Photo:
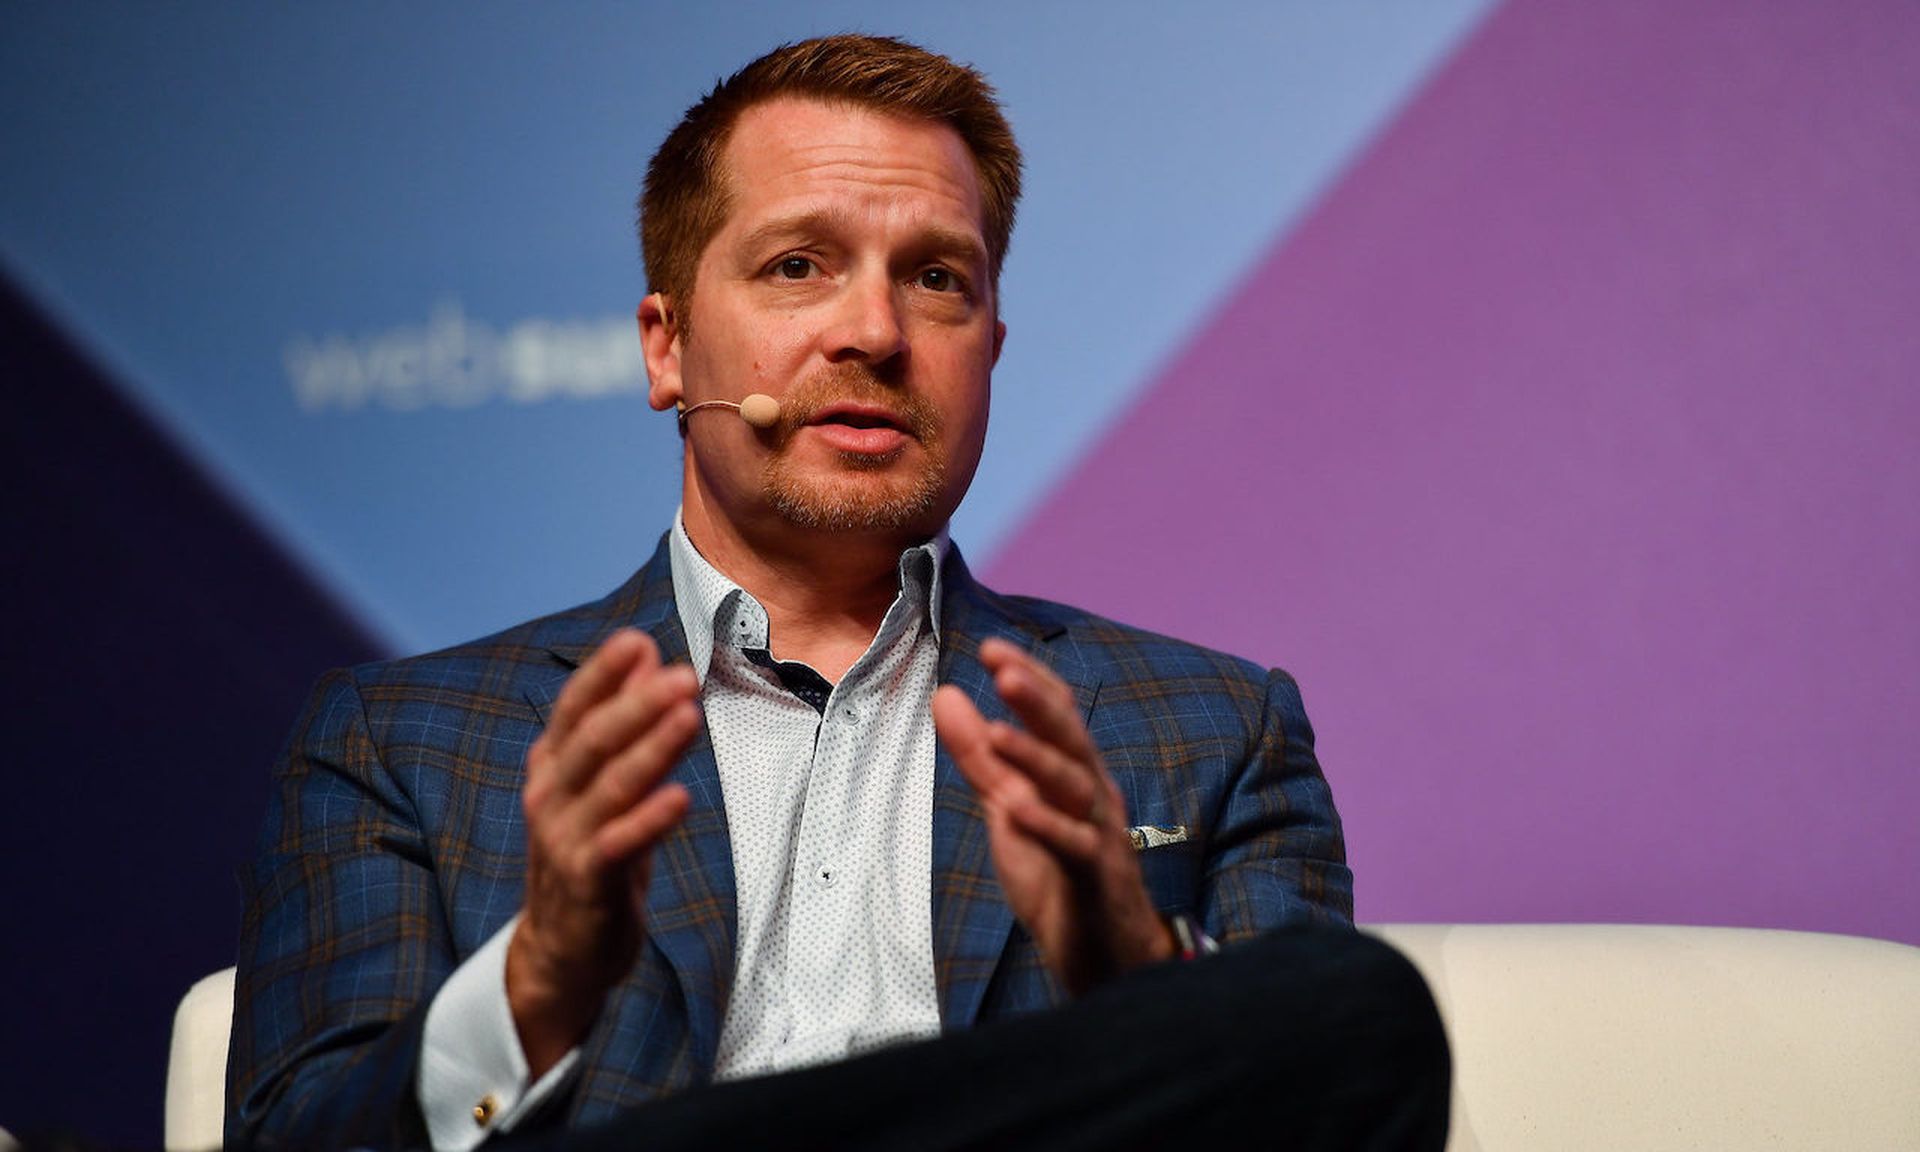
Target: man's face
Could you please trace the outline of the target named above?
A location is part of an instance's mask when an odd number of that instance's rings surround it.
[[[781,423],[760,433],[723,408],[690,416],[687,437],[689,518],[713,516],[747,536],[759,525],[880,533],[906,541],[931,535],[956,508],[978,464],[987,424],[990,374],[1003,336],[989,279],[978,176],[964,142],[947,126],[810,100],[782,99],[748,109],[735,126],[723,159],[733,200],[728,218],[703,252],[697,270],[690,332],[642,320],[655,408],[764,393],[781,401]]]

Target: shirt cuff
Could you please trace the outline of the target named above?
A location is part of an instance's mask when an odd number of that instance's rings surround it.
[[[571,1076],[579,1061],[579,1049],[571,1050],[535,1084],[528,1085],[529,1070],[511,1015],[505,980],[508,944],[520,918],[514,917],[451,974],[432,1000],[425,1022],[417,1092],[433,1148],[464,1152],[492,1134],[509,1131],[548,1100]]]

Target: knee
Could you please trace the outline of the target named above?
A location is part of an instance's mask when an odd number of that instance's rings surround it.
[[[1230,996],[1248,1033],[1310,1037],[1320,1060],[1336,1059],[1344,1055],[1363,1062],[1389,1055],[1397,1062],[1446,1071],[1450,1062],[1444,1029],[1434,997],[1421,973],[1405,955],[1378,938],[1350,929],[1277,929],[1220,953],[1222,984],[1236,987]]]
[[[1384,942],[1349,929],[1287,929],[1229,946],[1217,955],[1183,965],[1168,980],[1185,1008],[1196,1057],[1223,1108],[1238,1108],[1255,1117],[1278,1101],[1289,1102],[1285,1111],[1317,1134],[1304,1147],[1439,1149],[1446,1140],[1451,1080],[1451,1056],[1434,998],[1412,961]]]

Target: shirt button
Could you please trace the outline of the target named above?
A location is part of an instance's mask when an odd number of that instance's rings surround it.
[[[472,1115],[477,1126],[484,1128],[488,1126],[496,1114],[499,1106],[497,1099],[494,1095],[490,1094],[483,1097],[473,1108]]]
[[[824,886],[831,887],[835,881],[835,875],[834,870],[830,867],[821,867],[818,872],[818,876],[820,883]]]
[[[855,709],[851,707],[847,707],[843,709],[843,715],[850,720],[857,720],[857,713]]]

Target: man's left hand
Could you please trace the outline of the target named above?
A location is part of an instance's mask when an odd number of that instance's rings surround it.
[[[1048,967],[1070,995],[1080,995],[1101,982],[1145,964],[1170,958],[1178,951],[1169,928],[1152,905],[1127,828],[1125,802],[1084,725],[1069,687],[1055,674],[1012,643],[992,638],[981,643],[979,657],[993,676],[995,689],[1024,726],[987,721],[962,690],[947,684],[936,690],[932,704],[937,733],[982,801],[995,868],[1016,916],[1033,936]]]

